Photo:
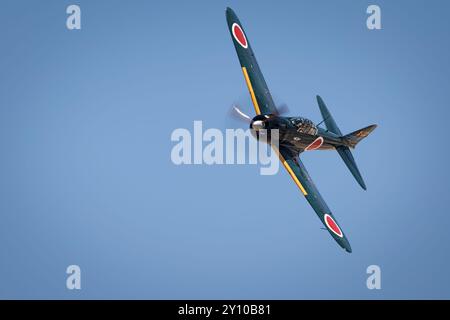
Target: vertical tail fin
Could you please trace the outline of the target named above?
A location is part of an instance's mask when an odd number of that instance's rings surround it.
[[[371,125],[364,128],[355,131],[351,133],[344,136],[343,138],[351,148],[355,148],[356,144],[357,144],[363,139],[367,137],[377,126],[378,125]]]

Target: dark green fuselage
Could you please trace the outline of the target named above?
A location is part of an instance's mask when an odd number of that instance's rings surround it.
[[[282,117],[274,115],[266,116],[262,115],[255,116],[250,127],[251,128],[254,121],[258,121],[259,120],[264,122],[264,129],[271,130],[279,129],[279,145],[286,147],[297,153],[301,152],[319,138],[323,137],[323,143],[318,147],[313,150],[327,150],[334,149],[339,146],[347,146],[346,140],[342,137],[324,129],[316,126],[308,119],[296,117]],[[300,119],[307,123],[307,125],[299,125],[295,123]]]

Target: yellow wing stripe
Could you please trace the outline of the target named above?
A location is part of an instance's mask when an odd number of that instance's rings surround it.
[[[287,162],[276,147],[273,146],[273,150],[277,153],[279,158],[283,165],[286,169],[296,184],[304,195],[305,196],[309,195],[308,194],[303,186]]]
[[[259,115],[261,114],[259,106],[253,89],[248,73],[246,67],[242,67],[243,72],[246,83],[251,96],[251,97],[254,107],[256,114]]]
[[[289,173],[292,178],[304,195],[305,196],[308,194],[301,183],[300,182],[295,174],[287,162],[281,157],[282,162],[284,166]]]

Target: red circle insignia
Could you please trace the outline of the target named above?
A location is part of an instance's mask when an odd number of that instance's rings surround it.
[[[305,148],[305,151],[310,151],[318,149],[321,147],[324,141],[323,137],[319,137],[316,139],[309,145]]]
[[[247,48],[248,48],[248,45],[247,40],[243,31],[241,27],[236,23],[235,22],[232,26],[232,33],[235,39],[242,47]]]
[[[327,214],[325,214],[324,217],[325,222],[328,228],[339,237],[343,237],[343,234],[341,230],[337,224],[331,216]]]

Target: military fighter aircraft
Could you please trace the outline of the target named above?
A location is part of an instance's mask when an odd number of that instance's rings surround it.
[[[375,129],[377,125],[372,125],[345,135],[343,135],[320,96],[316,97],[326,128],[326,130],[314,124],[311,120],[301,117],[284,117],[280,115],[280,110],[276,107],[242,25],[234,12],[231,8],[226,8],[226,17],[229,29],[241,66],[256,114],[256,116],[252,119],[237,108],[237,112],[250,120],[250,127],[257,137],[260,130],[264,129],[268,131],[275,129],[279,129],[279,146],[277,150],[280,160],[290,175],[331,235],[339,245],[348,252],[352,251],[350,244],[342,230],[309,175],[305,167],[299,158],[299,154],[305,151],[335,149],[341,157],[352,174],[362,188],[366,191],[366,186],[349,148],[354,148],[362,139],[366,137]]]

